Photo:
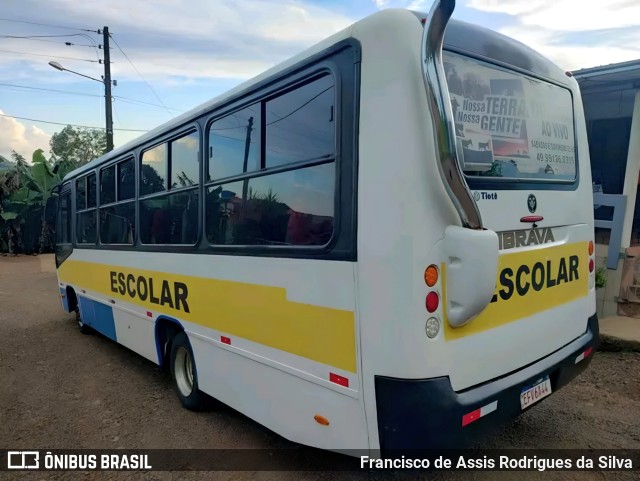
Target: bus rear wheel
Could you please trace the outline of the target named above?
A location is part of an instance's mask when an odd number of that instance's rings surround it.
[[[194,411],[199,411],[203,409],[204,403],[204,394],[199,390],[194,356],[188,338],[184,332],[179,332],[173,339],[171,344],[170,367],[174,388],[183,406],[187,409]]]

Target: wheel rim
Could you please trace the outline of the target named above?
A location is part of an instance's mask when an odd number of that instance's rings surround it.
[[[176,352],[174,372],[177,386],[180,392],[183,396],[188,397],[192,392],[194,383],[193,368],[193,364],[190,352],[183,346],[179,346]]]

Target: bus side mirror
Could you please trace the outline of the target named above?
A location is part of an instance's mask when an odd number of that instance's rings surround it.
[[[467,323],[482,312],[489,304],[495,292],[498,268],[499,248],[499,242],[497,234],[493,231],[487,230],[475,230],[451,225],[446,228],[444,242],[446,258],[446,306],[447,320],[452,327],[459,327]]]

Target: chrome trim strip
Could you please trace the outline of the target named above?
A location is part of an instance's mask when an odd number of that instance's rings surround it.
[[[446,27],[455,7],[455,0],[436,0],[429,13],[425,25],[422,42],[422,66],[434,129],[439,168],[446,190],[460,217],[463,226],[472,229],[483,229],[481,215],[467,184],[457,158],[455,128],[452,109],[442,59],[442,46]]]

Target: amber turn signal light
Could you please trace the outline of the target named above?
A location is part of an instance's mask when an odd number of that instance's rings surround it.
[[[424,273],[424,278],[425,282],[428,287],[432,287],[437,283],[438,279],[438,270],[436,266],[435,265],[431,265],[426,268],[426,269]]]

